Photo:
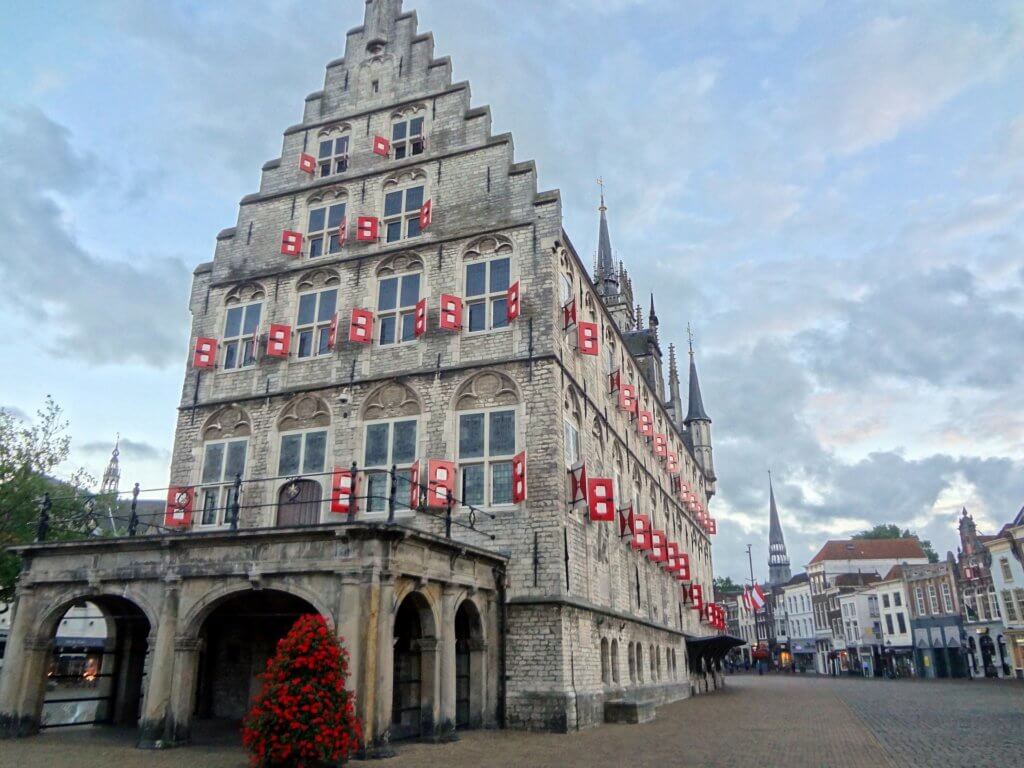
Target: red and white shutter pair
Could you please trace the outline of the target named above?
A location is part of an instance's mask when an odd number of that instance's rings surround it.
[[[506,319],[510,322],[518,318],[521,312],[521,295],[520,282],[518,280],[507,289],[506,303]]]
[[[526,450],[513,457],[512,464],[512,499],[513,503],[520,503],[526,499],[527,495],[526,456]]]
[[[427,496],[426,503],[428,507],[447,507],[450,499],[454,499],[455,477],[455,466],[454,462],[443,460],[430,459],[428,463],[427,480]]]
[[[173,486],[168,489],[163,527],[187,527],[191,525],[194,502],[194,488],[185,486]]]
[[[575,299],[571,299],[562,307],[563,313],[563,330],[567,331],[573,326],[577,325],[577,307]]]
[[[390,154],[390,141],[384,137],[379,135],[374,137],[372,143],[372,149],[373,153],[387,158]]]
[[[644,411],[642,410],[638,412],[637,429],[639,435],[651,438],[654,434],[654,421],[652,411]]]
[[[303,241],[303,234],[296,231],[286,230],[282,234],[280,253],[293,257],[301,256]]]
[[[631,546],[633,550],[642,552],[651,549],[652,545],[652,533],[650,519],[648,515],[634,515],[633,522],[633,536]]]
[[[704,607],[702,586],[698,584],[692,584],[689,589],[689,594],[692,605],[691,608],[699,612],[702,612]]]
[[[622,384],[619,392],[618,403],[618,407],[628,413],[632,414],[637,411],[638,405],[636,390],[635,386],[630,384]]]
[[[580,466],[568,469],[569,497],[571,506],[587,500],[587,475],[585,465]]]
[[[379,220],[375,217],[362,216],[357,218],[356,222],[357,226],[356,235],[356,240],[365,242],[370,241],[377,241],[379,237]]]
[[[348,341],[355,343],[371,343],[373,334],[374,314],[371,310],[353,308],[350,318]]]
[[[577,323],[577,347],[580,353],[595,356],[599,354],[598,328],[596,323],[586,321]]]
[[[312,155],[305,153],[300,153],[298,166],[301,171],[308,174],[313,174],[316,169],[316,160]]]
[[[681,582],[688,582],[691,580],[691,576],[689,556],[687,553],[679,552],[677,561],[680,568],[675,572],[677,580]]]
[[[651,562],[662,563],[667,561],[667,546],[666,535],[664,531],[656,530],[651,533],[651,546],[648,558]]]
[[[667,456],[667,436],[662,433],[657,433],[654,435],[653,450],[656,457],[663,458]]]
[[[357,497],[358,475],[350,470],[342,469],[336,467],[332,474],[331,496],[330,509],[332,513],[347,514],[355,514],[357,510]]]
[[[204,337],[199,337],[196,341],[194,349],[193,362],[193,367],[198,368],[214,368],[216,364],[217,340],[212,338]]]
[[[667,571],[674,573],[678,571],[681,567],[679,560],[679,546],[677,542],[669,541],[666,545],[667,556],[665,566]]]
[[[458,331],[462,329],[463,307],[463,303],[461,297],[448,294],[442,294],[440,298],[440,312],[439,325],[441,329]]]
[[[587,497],[590,520],[597,522],[613,522],[615,518],[615,511],[613,491],[613,482],[611,478],[588,478],[587,483]]]
[[[287,358],[290,350],[291,334],[291,326],[280,324],[270,324],[268,333],[266,353],[268,357],[283,358]]]
[[[717,526],[716,522],[714,518],[708,517],[706,523],[707,531],[709,535],[717,535]]]

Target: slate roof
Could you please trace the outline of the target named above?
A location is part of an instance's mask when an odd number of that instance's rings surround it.
[[[927,557],[917,538],[901,538],[897,539],[863,539],[829,540],[813,558],[811,564],[823,561],[835,560],[906,559]]]

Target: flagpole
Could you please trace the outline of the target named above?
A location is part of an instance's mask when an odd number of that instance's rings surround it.
[[[752,564],[752,545],[748,543],[747,548],[748,559],[750,571],[750,581],[752,587],[755,583]]]

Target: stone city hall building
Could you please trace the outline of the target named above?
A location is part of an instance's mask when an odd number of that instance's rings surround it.
[[[366,0],[365,23],[347,33],[345,56],[327,64],[324,88],[306,97],[302,122],[285,130],[281,157],[264,164],[259,191],[242,198],[236,225],[218,234],[213,261],[197,266],[190,298],[192,341],[178,417],[165,519],[143,535],[22,546],[24,565],[0,688],[0,713],[7,733],[32,733],[45,723],[46,673],[56,626],[68,607],[90,601],[109,618],[105,721],[139,724],[141,746],[185,744],[196,718],[241,718],[277,641],[300,613],[322,613],[343,638],[368,746],[407,737],[435,737],[457,727],[513,727],[565,731],[618,718],[644,719],[656,704],[717,687],[724,621],[713,604],[709,502],[715,490],[711,437],[691,351],[688,409],[684,413],[674,352],[670,352],[667,393],[654,300],[645,328],[625,268],[614,264],[602,197],[597,270],[592,277],[563,230],[559,192],[537,192],[535,164],[515,161],[511,135],[493,135],[489,108],[471,106],[468,83],[452,83],[450,59],[434,57],[433,40],[397,0]]]

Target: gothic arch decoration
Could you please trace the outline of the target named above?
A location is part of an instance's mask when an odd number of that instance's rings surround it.
[[[427,114],[427,107],[425,103],[416,103],[418,104],[407,105],[399,109],[394,110],[390,115],[390,121],[402,120],[406,120],[422,114],[426,120]]]
[[[383,189],[386,192],[392,189],[403,188],[414,184],[420,182],[426,185],[428,180],[426,172],[420,168],[412,168],[401,171],[386,178],[383,183]]]
[[[414,252],[400,252],[384,259],[379,265],[376,272],[378,278],[383,278],[398,274],[415,271],[424,271],[424,265],[420,256]]]
[[[582,412],[579,399],[573,386],[570,385],[566,387],[564,399],[564,408],[578,429],[582,421]]]
[[[297,284],[297,288],[300,292],[303,291],[328,287],[337,287],[340,283],[340,278],[338,272],[332,269],[319,268],[303,273],[298,279]]]
[[[366,421],[408,416],[419,415],[422,411],[420,399],[414,390],[406,384],[396,381],[391,381],[378,386],[367,398],[361,410],[361,418]]]
[[[348,202],[348,189],[342,185],[324,190],[319,190],[306,199],[307,208],[323,204],[332,204],[340,202]]]
[[[519,391],[512,379],[505,374],[495,370],[485,370],[474,375],[461,385],[456,393],[454,401],[456,410],[473,410],[508,405],[514,405],[520,402]]]
[[[604,428],[600,414],[595,414],[592,425],[592,432],[595,438],[597,438],[599,442],[598,444],[603,448],[604,442]]]
[[[245,409],[236,404],[231,404],[216,411],[206,420],[200,433],[203,441],[242,437],[251,436],[252,426],[251,418]]]
[[[464,248],[462,256],[464,260],[471,260],[479,258],[489,258],[495,256],[511,256],[515,249],[511,239],[502,235],[486,235],[473,240]]]
[[[329,407],[323,399],[310,393],[294,397],[282,410],[277,421],[277,427],[280,432],[329,426],[331,422],[331,415]]]
[[[351,132],[352,125],[346,122],[343,122],[323,127],[317,133],[317,139],[324,139]]]
[[[225,305],[242,304],[264,299],[266,295],[265,287],[257,282],[245,282],[231,289],[225,296]]]

